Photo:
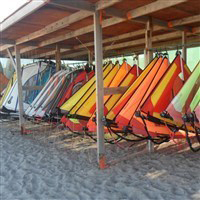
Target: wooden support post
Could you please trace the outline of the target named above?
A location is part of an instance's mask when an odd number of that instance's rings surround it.
[[[61,59],[60,48],[58,44],[56,44],[56,50],[55,54],[56,62],[56,72],[60,71],[61,69]]]
[[[24,119],[23,114],[24,116],[23,98],[22,83],[22,75],[21,64],[20,55],[20,51],[17,45],[15,45],[15,49],[16,63],[17,75],[18,91],[18,96],[19,112],[19,123],[21,130],[21,134],[24,134],[25,129],[24,124]]]
[[[93,55],[91,51],[88,51],[88,61],[89,65],[92,64],[93,60]]]
[[[145,66],[146,66],[150,63],[153,58],[153,51],[151,50],[152,48],[152,30],[153,32],[152,20],[150,17],[149,19],[146,23],[145,39],[145,49],[144,54],[145,62]]]
[[[16,67],[16,63],[9,48],[8,47],[7,52],[8,54],[12,64],[14,67],[15,71],[17,71]]]
[[[183,31],[182,34],[182,56],[185,62],[187,61],[187,51],[186,42],[186,38],[187,34],[186,31]]]
[[[150,17],[146,24],[145,39],[145,48],[144,52],[145,66],[146,66],[150,63],[153,58],[153,51],[151,50],[152,48],[152,30],[153,32],[152,20]],[[154,143],[150,140],[148,140],[147,143],[147,149],[149,153],[152,153],[154,150]]]
[[[139,55],[136,55],[136,59],[137,71],[137,77],[140,75],[139,70]]]
[[[104,137],[104,127],[102,119],[104,115],[104,94],[103,75],[103,70],[102,66],[103,62],[103,57],[102,38],[102,27],[100,21],[100,13],[99,11],[95,11],[94,16],[94,28],[95,48],[95,56],[96,86],[96,103],[97,123],[97,158],[99,165],[100,169],[104,169],[106,166],[105,150]]]

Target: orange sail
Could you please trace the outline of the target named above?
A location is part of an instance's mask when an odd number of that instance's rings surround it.
[[[71,129],[75,131],[75,129],[79,131],[82,131],[83,127],[86,127],[87,122],[90,118],[94,112],[96,107],[96,87],[94,83],[93,83],[92,87],[90,87],[86,92],[80,99],[76,100],[77,101],[75,105],[73,101],[72,103],[70,99],[65,103],[69,108],[68,103],[69,100],[73,105],[69,111],[68,115],[63,117],[61,120],[62,124],[63,123]],[[121,68],[119,64],[117,63],[107,74],[104,78],[104,87],[109,87],[109,86],[113,80],[117,73]],[[127,64],[126,67],[129,67]],[[81,92],[80,90],[77,92]],[[77,93],[73,94],[76,95],[76,94]]]
[[[0,93],[5,89],[9,81],[4,74],[0,72]]]
[[[183,81],[182,76],[181,66],[183,65],[185,67],[183,68],[185,81],[188,79],[191,73],[188,67],[183,60],[180,55],[177,55],[177,56],[171,64],[167,71],[165,75],[160,81],[155,89],[149,97],[145,102],[145,103],[142,107],[142,111],[146,113],[149,113],[149,115],[160,118],[160,113],[166,109],[169,104],[182,87],[184,83],[184,79]]]
[[[148,92],[148,91],[151,87],[151,85],[156,77],[157,74],[161,74],[158,72],[165,70],[168,66],[168,60],[165,58],[164,60],[161,56],[149,73],[145,78],[137,89],[132,95],[131,97],[123,108],[120,112],[116,118],[115,122],[121,127],[126,126],[128,125],[136,110],[140,104],[144,97]]]
[[[169,119],[164,118],[160,116],[160,113],[165,110],[173,98],[179,91],[185,82],[181,79],[181,75],[182,63],[184,67],[184,72],[185,80],[187,80],[191,73],[179,54],[170,65],[170,66],[164,74],[159,81],[148,97],[143,103],[138,110],[143,115],[143,119],[135,116],[132,119],[130,124],[134,133],[138,133],[147,136],[147,128],[149,133],[153,137],[160,135],[169,135],[167,136],[173,135],[172,127],[164,125],[169,122],[173,126],[173,121]],[[182,133],[176,130],[175,138],[181,138],[185,137],[185,133]]]
[[[155,64],[155,63],[159,62],[159,64],[162,60],[162,58],[159,58],[155,57],[151,62],[140,75],[129,88],[121,97],[114,107],[110,110],[106,116],[106,119],[111,121],[114,120],[119,113],[127,102],[131,97],[143,81],[149,74],[154,66]]]
[[[137,76],[137,70],[139,69],[139,73],[141,73],[142,70],[137,67],[135,64],[129,71],[126,75],[125,77],[121,77],[116,83],[116,85],[112,82],[110,86],[115,87],[124,87],[129,86],[136,80]],[[116,94],[104,96],[104,113],[105,117],[106,115],[111,108],[112,110],[112,108],[123,94],[123,93],[121,94]],[[95,114],[94,113],[88,122],[87,125],[89,131],[91,132],[95,132],[96,130]],[[117,75],[116,76],[117,78]]]

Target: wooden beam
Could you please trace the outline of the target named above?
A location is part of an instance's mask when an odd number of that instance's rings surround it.
[[[20,52],[18,46],[16,45],[15,47],[16,61],[17,76],[18,92],[18,96],[19,112],[19,123],[21,131],[21,134],[24,134],[25,127],[24,126],[24,114],[23,99],[22,82],[22,73],[21,69]]]
[[[119,41],[125,39],[132,38],[137,36],[144,35],[145,33],[145,29],[141,29],[143,30],[134,31],[134,32],[127,33],[120,35],[108,38],[103,40],[103,44],[108,43],[113,43],[112,46],[114,43],[115,41]],[[55,53],[55,51],[49,51],[49,52],[37,55],[32,56],[32,58],[43,58],[47,56],[53,56]],[[83,47],[82,43],[81,45],[77,45],[73,47],[72,46],[70,50],[74,49],[75,50],[79,50],[83,48]],[[87,42],[89,43],[84,43],[84,46],[87,47],[94,46],[94,42]],[[163,29],[165,28],[158,26],[154,26],[154,31],[164,30]],[[63,49],[62,51],[61,49],[61,53],[65,53],[69,52],[67,51]]]
[[[32,33],[28,35],[16,40],[17,45],[18,44],[21,44],[28,41],[35,39],[36,39],[45,35],[48,34],[52,33],[60,29],[65,28],[76,22],[81,20],[91,15],[91,13],[86,11],[79,11],[75,13],[65,17],[60,20],[57,21],[51,24],[46,26],[38,31]]]
[[[11,62],[14,67],[15,71],[17,71],[16,64],[16,63],[11,52],[9,48],[8,47],[7,52]]]
[[[0,44],[14,45],[15,45],[15,41],[14,40],[6,39],[1,38],[0,40]]]
[[[128,12],[127,14],[128,18],[133,19],[131,18],[136,18],[140,16],[148,15],[154,12],[160,11],[160,10],[168,8],[185,2],[189,0],[180,0],[170,1],[162,0],[158,0],[156,1],[146,5],[133,10]]]
[[[175,20],[168,22],[168,26],[170,27],[174,27],[183,25],[193,23],[200,22],[200,15],[196,15],[194,16],[188,17],[177,20]]]
[[[130,86],[125,86],[123,87],[114,87],[104,88],[104,96],[109,95],[117,94],[121,94],[125,93],[125,92],[129,87]]]
[[[133,40],[133,41],[124,42],[112,45],[105,46],[103,50],[107,52],[110,50],[119,49],[127,48],[133,46],[138,46],[144,44],[145,44],[145,39],[142,38],[142,39]],[[152,38],[152,42],[154,43],[168,39],[173,39],[180,38],[180,40],[182,36],[182,32],[180,31],[175,31],[177,32],[168,33],[160,35],[154,36]],[[66,55],[66,58],[71,58],[80,56],[85,55],[87,55],[87,51],[80,51],[82,52],[78,52],[69,54]],[[200,32],[200,27],[198,30],[196,27],[195,32],[195,33]],[[193,33],[187,33],[188,37],[189,36],[193,35]],[[166,42],[170,45],[172,43]],[[65,58],[65,56],[62,57]],[[181,41],[180,42],[181,44]]]
[[[73,31],[64,35],[58,36],[54,38],[50,39],[48,39],[40,43],[38,47],[28,47],[21,49],[21,53],[24,53],[29,51],[34,50],[38,48],[53,44],[58,43],[64,40],[65,40],[82,35],[88,33],[93,32],[93,25],[89,25],[89,26]],[[108,19],[102,22],[102,27],[104,27],[104,28],[112,25],[117,24],[123,21],[123,19],[119,19],[113,20],[113,18],[109,19]]]
[[[134,53],[138,54],[142,54],[144,53],[144,49],[145,45],[143,44],[140,45],[126,49],[114,51],[114,50],[107,52],[104,56],[104,58],[114,57],[122,55],[131,55],[131,57]],[[153,42],[153,46],[154,46],[151,50],[155,51],[158,49],[160,49],[164,51],[167,49],[168,50],[176,50],[178,45],[180,46],[182,39],[180,38],[174,40],[169,42],[169,41],[162,42],[158,41]],[[196,36],[197,37],[187,38],[187,42],[186,46],[189,47],[193,47],[200,46],[200,37]]]
[[[46,39],[48,40],[42,42],[36,47],[25,48],[21,50],[21,53],[25,53],[25,52],[29,51],[48,45],[60,42],[64,40],[70,39],[70,38],[85,34],[93,31],[93,25],[91,25],[75,31],[73,31],[64,35],[59,36],[52,39]],[[32,34],[17,40],[17,44],[19,44],[31,39],[35,39],[36,36],[39,37],[46,34],[50,31],[54,32],[54,31],[59,29],[63,27],[66,27],[66,23],[62,24],[63,22],[61,19],[54,29],[55,22],[54,25],[48,25],[47,31],[46,33],[44,28],[43,30],[42,28],[41,33],[36,32]],[[103,21],[103,28],[114,25],[127,20],[126,18],[112,18]],[[137,17],[140,17],[139,13],[142,15],[148,12],[141,12],[141,11],[143,8],[147,10],[147,6],[143,6],[138,8],[137,8],[132,11],[129,12],[129,19],[135,17],[138,19]],[[172,3],[166,4],[166,2],[164,8],[168,7],[167,6],[167,5],[170,6],[174,5],[175,3]],[[177,2],[176,1],[169,1],[171,2],[175,2],[177,3],[176,4],[187,0],[178,0]],[[168,27],[167,23],[163,23],[165,24],[163,26],[159,20],[159,25],[161,26]],[[79,20],[81,19],[82,14],[80,13],[78,13]],[[78,20],[74,20],[77,18],[72,16],[71,19],[71,20],[78,21]],[[155,10],[151,9],[150,8],[149,12],[153,12]],[[90,15],[89,13],[85,13],[85,16],[89,16]],[[159,5],[161,5],[160,1],[161,2],[163,2],[163,0],[159,0]],[[137,15],[135,14],[132,13],[137,13]],[[153,4],[151,4],[151,8]],[[82,12],[84,11],[80,11],[78,12]],[[2,47],[2,51],[4,50]],[[141,21],[144,22],[144,20]],[[119,13],[121,12],[116,12]],[[74,15],[76,14],[75,12]]]
[[[95,4],[90,3],[86,1],[75,1],[59,0],[54,1],[56,2],[49,1],[49,4],[57,7],[65,8],[69,8],[77,10],[83,10],[93,12],[95,11]]]
[[[100,12],[96,11],[94,15],[94,28],[95,48],[95,57],[96,85],[96,105],[97,125],[97,158],[99,165],[100,169],[104,169],[106,167],[105,154],[104,134],[104,127],[102,119],[103,119],[104,113],[104,95],[103,76],[103,69],[102,67],[103,63],[103,59],[102,40],[102,28],[100,22]]]
[[[101,0],[97,2],[95,6],[96,11],[97,10],[101,10],[112,6],[117,3],[121,2],[123,0],[117,0],[103,1]]]
[[[90,11],[94,12],[95,11],[95,7],[96,5],[97,9],[103,9],[108,7],[109,6],[113,5],[113,4],[118,2],[122,0],[114,0],[116,1],[111,1],[101,4],[103,3],[99,2],[95,5],[90,5],[86,2],[82,2],[82,4],[79,0],[79,2],[67,1],[57,1],[55,2],[59,2],[66,6],[66,3],[72,5],[80,7],[83,6],[88,7],[87,11],[79,11],[69,16],[64,17],[64,18],[53,23],[47,26],[40,30],[23,37],[17,40],[16,43],[19,44],[23,43],[26,41],[32,40],[43,36],[46,34],[48,34],[56,31],[62,28],[65,28],[74,23],[88,17],[92,15],[92,14]],[[51,2],[48,3],[56,5],[54,4],[56,3]],[[90,9],[93,8],[92,10]]]
[[[48,0],[44,0],[42,1],[29,1],[19,9],[15,12],[12,14],[2,22],[0,24],[1,28],[1,32],[5,31],[5,30],[11,26],[24,18],[37,10],[43,6],[48,2]]]

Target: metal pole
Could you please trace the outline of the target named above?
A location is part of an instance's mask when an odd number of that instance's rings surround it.
[[[24,116],[23,98],[22,83],[22,75],[21,66],[20,53],[19,49],[17,45],[15,45],[15,49],[16,61],[17,77],[18,89],[18,96],[19,112],[19,123],[21,131],[21,134],[24,134],[25,129],[24,126],[24,119],[23,114]]]
[[[149,50],[152,49],[152,32],[153,28],[152,24],[152,20],[150,17],[146,24],[145,39],[145,48],[144,52],[145,66],[146,66],[150,63],[153,58],[153,51]],[[149,153],[155,152],[154,151],[154,143],[150,140],[148,140],[147,143],[147,149]]]
[[[103,75],[103,70],[102,66],[103,62],[103,57],[102,38],[102,27],[100,23],[100,13],[99,11],[95,11],[94,16],[94,29],[95,49],[95,57],[96,85],[96,103],[97,123],[97,158],[99,165],[100,169],[104,169],[106,166],[105,150],[104,137],[104,126],[102,120],[102,119],[104,115],[104,94]]]
[[[183,31],[182,34],[182,56],[186,64],[187,58],[187,53],[186,40],[187,35],[185,34],[187,34],[186,31]]]

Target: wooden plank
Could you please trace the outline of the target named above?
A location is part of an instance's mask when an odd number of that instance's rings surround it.
[[[95,68],[96,74],[95,72],[96,80],[96,105],[97,125],[97,160],[99,164],[100,169],[104,169],[106,167],[105,154],[104,132],[104,127],[102,119],[103,119],[104,113],[104,98],[103,79],[103,67],[102,69],[103,61],[103,56],[102,37],[102,28],[100,22],[100,12],[96,11],[94,15],[94,28],[95,48]]]
[[[93,25],[91,25],[75,31],[73,31],[64,35],[59,36],[52,39],[48,39],[40,43],[38,47],[23,48],[21,51],[21,53],[23,53],[48,45],[63,41],[64,40],[70,39],[70,38],[85,34],[93,31]],[[103,21],[103,28],[117,24],[126,20],[128,20],[125,18],[120,18],[122,19],[116,18],[112,18]],[[136,18],[140,16],[139,13],[142,15],[147,12],[140,12],[140,10],[144,8],[144,9],[148,7],[146,5],[133,10],[131,13],[129,17],[132,18],[136,17]],[[17,43],[18,44],[25,41],[21,40],[18,40]],[[186,0],[178,0],[176,3],[179,3]],[[162,26],[168,27],[167,23],[166,23]],[[133,15],[133,11],[134,13],[138,13],[137,15]],[[169,3],[168,6],[170,6],[173,4],[171,3]],[[161,25],[161,22],[159,22],[159,25]],[[148,12],[152,12],[152,9],[151,10]],[[80,17],[81,15],[79,14],[78,16]],[[176,1],[171,1],[173,2],[175,2]],[[175,3],[173,3],[174,6]],[[29,36],[26,37],[29,38]],[[165,6],[166,8],[166,3]],[[58,24],[58,26],[57,29],[59,26]],[[44,35],[44,30],[43,33]],[[150,6],[152,7],[152,5]],[[147,10],[149,9],[145,9]]]
[[[48,2],[48,0],[45,0],[41,1],[28,1],[28,3],[23,6],[15,12],[2,22],[1,23],[1,32],[5,31],[5,30],[11,26],[24,18],[37,10],[43,6]]]
[[[97,2],[95,6],[95,9],[98,10],[104,9],[112,6],[117,3],[121,2],[123,0],[117,0],[103,1],[101,0]]]
[[[84,27],[84,28],[73,31],[64,35],[58,36],[54,38],[50,39],[48,39],[40,43],[38,47],[28,47],[21,49],[21,53],[25,53],[29,51],[37,49],[37,48],[46,46],[52,44],[58,43],[71,38],[88,33],[93,32],[93,25],[88,25],[90,26]],[[108,19],[102,22],[102,27],[104,27],[104,28],[112,25],[117,24],[123,21],[123,19],[119,19],[113,20],[113,18],[109,19]]]
[[[133,19],[138,17],[141,16],[148,15],[154,12],[174,6],[188,1],[189,0],[177,0],[171,1],[173,0],[168,1],[164,0],[158,0],[156,1],[151,3],[138,8],[128,12],[127,14],[128,18],[133,18]]]
[[[11,62],[14,67],[15,71],[17,71],[16,64],[16,63],[9,48],[8,47],[7,52],[8,54]]]
[[[28,91],[37,90],[42,90],[43,88],[43,86],[23,86],[22,89],[27,91],[28,89]]]
[[[28,35],[16,40],[16,44],[21,44],[28,41],[35,39],[36,39],[45,35],[56,31],[60,29],[65,28],[74,23],[88,17],[92,15],[93,14],[89,11],[79,11],[69,16],[65,17],[64,18],[53,23],[44,27],[44,28],[38,31],[32,33]],[[112,1],[105,3],[107,4],[103,3],[103,4],[99,2],[95,6],[99,9],[103,9],[116,3],[122,0],[114,0],[116,1]],[[49,2],[50,4],[54,4],[53,2]],[[77,6],[81,4],[80,3],[79,1],[78,3]],[[75,3],[71,2],[69,3],[73,4]],[[84,2],[84,5],[86,5],[86,2]],[[63,1],[63,3],[65,2],[66,4],[66,1]],[[94,12],[94,9],[93,10]]]
[[[69,16],[65,17],[62,19],[44,27],[44,28],[39,30],[39,31],[34,32],[28,35],[16,40],[17,45],[18,44],[21,44],[28,41],[35,39],[36,39],[45,35],[48,34],[52,33],[60,29],[65,28],[71,25],[71,24],[81,20],[91,15],[91,13],[87,11],[79,11]]]
[[[19,112],[19,123],[21,131],[21,134],[24,134],[25,127],[24,126],[24,114],[23,99],[22,82],[22,74],[21,69],[20,52],[18,46],[16,45],[15,47],[16,61],[17,76],[18,92],[18,96]]]
[[[142,29],[140,30],[128,33],[123,34],[109,38],[102,40],[103,44],[108,43],[113,43],[113,42],[125,39],[132,38],[137,36],[144,35],[145,33],[145,29]],[[37,55],[32,56],[31,58],[42,58],[54,55],[55,53],[55,51],[49,51],[49,52]],[[77,45],[70,49],[70,50],[75,49],[73,50],[78,50],[83,48],[83,46],[81,45]],[[157,31],[165,29],[164,27],[156,26],[155,25],[153,31]],[[94,42],[87,42],[89,43],[84,43],[84,46],[87,47],[94,46]],[[61,50],[61,53],[67,53],[69,52],[65,50]]]
[[[145,39],[142,38],[142,39],[133,40],[133,41],[124,42],[112,45],[106,46],[103,48],[104,52],[107,51],[117,49],[123,48],[127,48],[133,46],[138,46],[144,44],[145,44]],[[175,31],[177,32],[168,33],[160,35],[154,36],[152,38],[152,42],[156,42],[154,43],[161,41],[168,39],[172,39],[181,38],[182,36],[182,32],[180,31]],[[73,58],[77,56],[87,55],[87,51],[83,51],[79,52],[68,54],[65,56],[62,57],[64,58]],[[196,33],[200,32],[200,27],[198,30],[196,27],[195,32]],[[193,33],[187,33],[188,37],[189,36],[193,35]],[[167,42],[169,47],[171,43]],[[181,41],[180,42],[181,44]]]
[[[104,58],[116,57],[116,55],[120,56],[128,55],[132,56],[134,53],[137,54],[143,54],[144,52],[145,45],[143,44],[123,50],[117,50],[117,52],[113,50],[112,52],[106,52],[108,53],[104,54]],[[162,51],[169,50],[177,50],[177,46],[179,45],[180,46],[182,38],[181,37],[177,39],[173,39],[173,41],[170,41],[170,44],[169,41],[158,41],[153,42],[153,46],[152,50],[155,52],[157,49],[161,49]],[[196,36],[197,37],[187,38],[187,42],[186,46],[189,47],[193,47],[200,46],[200,37]]]
[[[0,40],[0,44],[6,44],[11,45],[15,45],[15,41],[13,40],[1,38]]]
[[[104,96],[108,95],[119,94],[123,94],[129,87],[130,86],[125,86],[123,87],[114,87],[104,88]]]
[[[188,17],[177,20],[175,20],[168,22],[168,26],[171,27],[172,27],[188,24],[193,23],[200,22],[200,15],[196,15],[194,16]]]
[[[65,8],[69,8],[77,10],[83,10],[93,12],[95,11],[95,5],[86,1],[73,1],[59,0],[54,1],[56,2],[49,1],[49,4],[57,7]]]

